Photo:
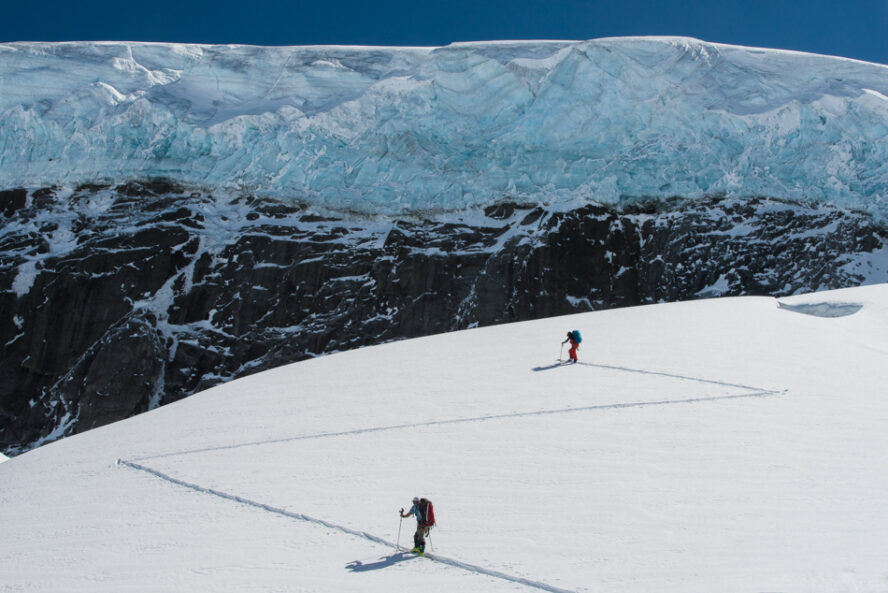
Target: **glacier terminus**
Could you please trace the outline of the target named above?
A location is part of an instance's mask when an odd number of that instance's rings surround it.
[[[867,212],[883,222],[888,214],[888,67],[841,58],[713,44],[686,38],[614,38],[575,42],[510,42],[466,43],[434,48],[216,46],[134,43],[0,43],[0,187],[36,187],[162,177],[202,188],[225,188],[279,198],[296,198],[337,210],[389,214],[445,211],[505,201],[559,206],[590,202],[618,204],[640,199],[761,196],[824,202]]]

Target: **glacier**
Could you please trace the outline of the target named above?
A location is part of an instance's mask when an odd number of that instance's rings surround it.
[[[647,199],[761,196],[835,205],[865,212],[884,223],[888,216],[888,67],[844,58],[707,43],[691,38],[645,38],[467,43],[432,48],[219,46],[120,42],[0,43],[0,188],[33,188],[160,178],[195,187],[243,192],[369,215],[451,211],[509,201],[565,209],[588,203],[619,205]]]

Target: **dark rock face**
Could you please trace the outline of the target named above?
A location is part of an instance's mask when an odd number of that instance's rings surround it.
[[[42,443],[128,417],[239,376],[334,351],[463,328],[621,306],[725,295],[781,295],[849,286],[886,279],[885,232],[864,215],[825,206],[814,207],[768,199],[680,201],[640,204],[621,210],[593,205],[562,213],[504,203],[484,210],[415,218],[392,219],[316,212],[301,204],[191,193],[166,182],[88,187],[73,192],[12,190],[0,193],[0,447],[13,454]]]

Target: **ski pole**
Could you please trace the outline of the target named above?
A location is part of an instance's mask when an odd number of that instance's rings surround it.
[[[561,361],[563,356],[563,349],[564,343],[561,343],[561,347],[559,356],[558,360]]]
[[[396,550],[400,550],[400,539],[401,527],[403,522],[403,518],[402,516],[399,522],[399,527],[397,541],[396,546]]]
[[[431,531],[430,529],[428,536],[430,547],[431,551],[434,552],[434,547],[431,536]]]

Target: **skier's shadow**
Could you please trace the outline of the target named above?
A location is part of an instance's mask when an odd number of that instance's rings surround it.
[[[346,565],[346,569],[353,572],[362,572],[378,570],[393,566],[401,562],[409,560],[417,557],[416,555],[408,552],[399,552],[394,554],[380,558],[379,561],[368,563],[358,560],[351,562]]]
[[[555,362],[557,363],[547,366],[539,366],[532,369],[535,372],[537,372],[549,370],[565,366],[569,363],[563,362]]]

